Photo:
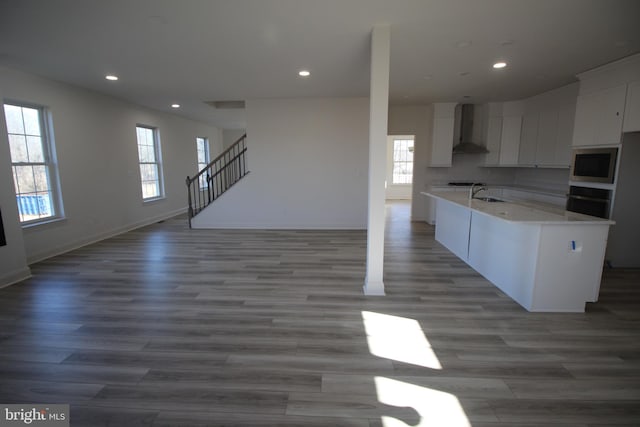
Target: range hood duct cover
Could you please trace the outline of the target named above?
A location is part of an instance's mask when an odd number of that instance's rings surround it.
[[[483,146],[472,142],[474,111],[474,104],[462,104],[461,107],[460,132],[460,142],[453,147],[453,154],[481,154],[488,153],[488,150]]]

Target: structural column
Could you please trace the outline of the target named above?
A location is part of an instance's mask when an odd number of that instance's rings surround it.
[[[387,139],[389,84],[390,56],[390,27],[386,25],[378,25],[373,28],[371,39],[370,111],[369,137],[368,218],[366,273],[364,291],[365,295],[385,295],[383,279],[384,247],[385,212],[386,147]]]

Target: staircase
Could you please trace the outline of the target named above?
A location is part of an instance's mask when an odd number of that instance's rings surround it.
[[[188,210],[189,228],[191,228],[191,219],[228,190],[228,189],[250,172],[246,169],[246,133],[212,161],[195,176],[186,178],[186,183],[188,190]]]

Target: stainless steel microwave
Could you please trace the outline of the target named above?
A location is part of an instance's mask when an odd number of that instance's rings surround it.
[[[593,148],[591,149],[577,149],[573,150],[570,172],[570,180],[577,181],[600,183],[614,183],[615,171],[618,149],[616,148]]]

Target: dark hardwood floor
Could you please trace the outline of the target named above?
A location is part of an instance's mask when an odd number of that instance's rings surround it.
[[[72,426],[191,425],[234,426],[456,426],[589,426],[640,425],[640,271],[605,271],[600,302],[588,305],[586,314],[530,314],[433,240],[433,227],[408,221],[408,204],[396,203],[388,206],[385,271],[386,297],[363,296],[366,232],[357,231],[262,231],[188,230],[186,217],[179,217],[112,238],[32,266],[34,278],[0,290],[0,403],[70,403]]]

